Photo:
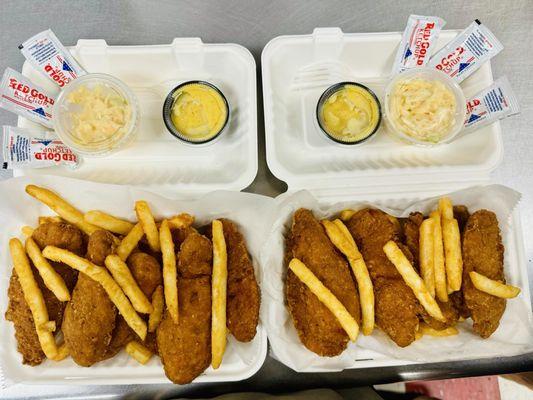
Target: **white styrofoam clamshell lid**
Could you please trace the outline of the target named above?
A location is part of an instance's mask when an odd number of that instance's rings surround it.
[[[375,136],[359,146],[341,146],[330,141],[318,129],[315,116],[315,107],[320,95],[329,85],[343,80],[356,81],[366,85],[376,93],[383,105],[384,89],[389,78],[394,56],[400,41],[401,33],[344,33],[338,28],[318,28],[310,35],[278,36],[266,45],[262,53],[262,67],[267,163],[273,174],[287,183],[289,190],[307,189],[320,197],[335,196],[343,194],[379,193],[388,194],[404,191],[420,193],[421,188],[427,195],[486,182],[490,172],[499,165],[504,154],[499,123],[495,123],[449,144],[430,148],[404,144],[387,134],[384,121]],[[493,82],[490,63],[488,62],[461,84],[467,98]],[[295,90],[291,86],[296,76],[300,78],[314,68],[319,68],[322,73],[313,77],[322,81],[306,89]],[[437,48],[450,41],[459,31],[442,31]],[[428,192],[429,182],[434,187]]]
[[[6,384],[18,383],[35,384],[143,384],[170,383],[165,375],[159,358],[154,356],[146,365],[140,365],[123,351],[116,356],[87,368],[77,366],[70,357],[60,362],[45,360],[41,365],[34,367],[22,364],[22,356],[18,353],[13,324],[2,317],[8,306],[7,292],[11,273],[11,263],[8,244],[10,237],[23,238],[19,231],[23,225],[35,226],[39,215],[54,215],[51,210],[25,193],[24,189],[27,184],[35,184],[55,191],[80,210],[99,209],[125,219],[135,220],[134,201],[142,198],[148,202],[156,218],[168,217],[180,212],[188,212],[195,216],[195,225],[202,226],[217,218],[229,218],[237,223],[247,242],[248,250],[253,259],[256,278],[262,287],[262,271],[259,265],[259,251],[273,219],[274,199],[260,195],[230,191],[216,191],[193,200],[181,200],[176,197],[163,197],[158,194],[125,185],[110,185],[52,176],[33,177],[21,177],[0,182],[0,192],[7,195],[0,197],[0,218],[3,228],[0,232],[0,264],[2,268],[0,274],[0,307],[2,314],[0,321],[0,383],[4,380]],[[214,370],[210,367],[193,382],[222,382],[243,380],[253,375],[260,369],[266,357],[268,344],[266,331],[260,320],[255,338],[249,343],[238,343],[230,334],[223,361],[219,369]]]
[[[144,46],[110,46],[103,40],[79,40],[76,46],[69,49],[86,71],[110,74],[124,81],[133,91],[138,98],[140,107],[140,124],[136,140],[128,147],[105,158],[85,158],[81,166],[76,170],[54,167],[43,169],[16,170],[15,175],[57,175],[106,183],[134,185],[170,195],[195,196],[214,190],[241,190],[248,186],[256,176],[258,164],[257,141],[256,63],[248,49],[236,44],[205,44],[198,38],[175,38],[172,44]],[[170,90],[182,82],[190,80],[205,80],[217,86],[227,98],[231,111],[231,117],[228,128],[216,142],[202,146],[188,145],[175,138],[167,131],[162,118],[163,103]],[[22,72],[36,83],[57,92],[57,87],[25,61]],[[20,117],[17,126],[41,129],[42,127]]]

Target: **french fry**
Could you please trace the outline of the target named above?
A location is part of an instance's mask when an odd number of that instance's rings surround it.
[[[53,334],[48,328],[49,317],[43,295],[34,277],[29,260],[19,239],[14,238],[9,241],[9,247],[15,270],[26,302],[32,314],[39,342],[43,351],[47,358],[53,358],[57,356],[57,348]]]
[[[423,221],[419,229],[419,250],[420,270],[421,276],[432,297],[435,297],[435,281],[434,258],[434,221],[431,217]]]
[[[448,296],[445,265],[444,260],[444,254],[442,237],[442,233],[440,213],[437,211],[432,211],[429,218],[433,219],[434,231],[434,260],[435,282],[435,289],[436,297],[442,302],[448,302]]]
[[[145,364],[149,361],[152,356],[152,352],[142,344],[136,341],[131,341],[125,345],[125,349],[128,354],[134,359],[141,364]]]
[[[63,302],[70,300],[70,293],[61,275],[59,275],[42,254],[40,249],[33,239],[32,237],[27,237],[25,244],[26,252],[41,276],[46,287],[55,295],[57,299]]]
[[[387,257],[396,268],[408,286],[412,289],[415,296],[430,316],[440,321],[446,321],[441,311],[439,306],[433,297],[432,297],[420,276],[418,275],[409,261],[398,246],[394,241],[388,241],[383,248],[383,249]]]
[[[221,363],[225,351],[227,338],[226,317],[227,278],[227,252],[222,223],[218,220],[213,220],[212,225],[213,257],[212,288],[212,330],[211,337],[212,359],[211,365],[214,369],[218,369]]]
[[[446,197],[444,197],[439,199],[438,207],[440,212],[441,218],[442,219],[453,219],[454,217],[453,206],[450,198]]]
[[[143,229],[145,233],[150,247],[152,251],[156,252],[160,252],[160,245],[159,234],[153,215],[147,202],[140,200],[135,203],[135,210],[139,221],[142,223]]]
[[[28,185],[26,188],[26,192],[33,197],[45,204],[59,215],[64,220],[76,226],[84,232],[89,235],[100,228],[85,221],[82,213],[58,195],[50,190],[33,185]]]
[[[56,322],[51,320],[50,320],[40,325],[39,328],[40,329],[44,330],[42,331],[55,332],[56,330]]]
[[[142,224],[139,221],[122,240],[116,250],[117,255],[121,258],[122,261],[126,261],[126,260],[133,250],[137,245],[144,235],[144,232]]]
[[[167,220],[163,220],[161,224],[158,236],[160,241],[160,247],[162,252],[163,264],[163,272],[162,270],[164,289],[164,295],[167,309],[173,321],[177,324],[179,319],[178,294],[176,258],[171,232]]]
[[[469,275],[475,288],[479,290],[494,296],[501,298],[513,298],[519,295],[521,291],[520,288],[510,285],[504,283],[500,281],[494,280],[487,277],[474,271],[470,271]]]
[[[355,210],[351,209],[345,209],[340,212],[340,219],[345,222],[351,219],[352,217],[356,212]]]
[[[132,275],[128,266],[122,261],[118,255],[110,254],[105,258],[105,265],[110,272],[115,280],[130,300],[133,307],[137,312],[147,314],[151,313],[153,310],[152,305],[144,293],[140,288]]]
[[[155,332],[158,326],[162,319],[163,312],[164,306],[164,297],[163,286],[159,285],[156,289],[152,295],[152,303],[153,311],[150,313],[148,323],[148,332]]]
[[[421,339],[423,336],[423,334],[421,330],[419,328],[415,333],[415,341]]]
[[[289,264],[289,268],[310,290],[332,313],[336,317],[340,324],[347,334],[351,341],[355,341],[359,331],[359,327],[356,321],[339,300],[335,296],[299,259],[293,258]]]
[[[452,292],[461,290],[463,265],[460,233],[457,219],[448,219],[446,218],[441,220],[444,247],[445,253],[445,265],[446,269],[447,285]]]
[[[60,217],[58,216],[39,216],[38,219],[38,224],[41,225],[47,223],[60,223],[65,221]]]
[[[34,228],[33,228],[29,226],[23,226],[21,229],[22,234],[27,237],[33,236],[32,235],[34,231]]]
[[[123,219],[118,218],[104,212],[96,210],[92,210],[84,214],[84,219],[88,222],[99,227],[109,231],[121,235],[126,235],[134,228],[134,224],[130,222]]]
[[[331,241],[347,258],[358,284],[362,314],[362,331],[365,336],[371,334],[374,328],[374,298],[373,285],[363,258],[359,251],[353,238],[347,228],[341,220],[337,219],[333,222],[326,220],[322,221],[327,234]]]
[[[437,330],[431,327],[424,323],[422,323],[421,325],[420,323],[419,333],[420,331],[422,335],[427,335],[435,337],[444,337],[456,335],[460,332],[458,330],[455,326],[448,327],[442,330]]]
[[[192,225],[194,221],[194,217],[191,215],[186,213],[182,213],[178,215],[169,219],[168,220],[169,227],[173,229],[177,229],[184,228],[188,227]]]
[[[45,258],[58,262],[61,262],[87,275],[94,280],[100,283],[127,323],[138,336],[143,340],[146,338],[147,330],[146,324],[143,320],[137,313],[128,299],[118,284],[110,275],[106,268],[100,267],[81,257],[69,251],[52,246],[47,246],[42,253]]]
[[[69,356],[69,350],[66,344],[67,343],[62,343],[58,348],[57,354],[52,360],[57,362],[62,360]]]

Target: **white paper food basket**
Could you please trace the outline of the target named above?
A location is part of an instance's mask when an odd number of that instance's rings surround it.
[[[99,209],[129,220],[135,220],[134,201],[140,199],[148,201],[156,218],[167,217],[180,212],[188,212],[196,217],[195,224],[201,226],[216,218],[228,218],[235,221],[246,239],[248,249],[253,259],[256,277],[261,286],[261,270],[258,263],[260,248],[268,231],[270,222],[273,218],[274,202],[271,198],[254,194],[229,191],[215,191],[193,200],[185,200],[175,197],[163,197],[158,194],[129,186],[103,184],[53,176],[17,177],[0,183],[0,218],[2,225],[0,236],[0,264],[2,268],[0,276],[0,307],[2,315],[0,319],[0,378],[4,378],[4,384],[16,383],[37,384],[139,384],[170,383],[165,376],[159,357],[153,357],[147,365],[140,365],[123,351],[113,358],[96,364],[89,368],[80,367],[70,358],[57,362],[46,360],[40,365],[34,367],[23,365],[21,356],[17,351],[13,324],[3,318],[8,305],[7,292],[12,264],[9,253],[8,241],[12,237],[24,238],[19,230],[25,225],[36,226],[38,215],[55,215],[50,209],[25,193],[24,189],[27,184],[34,184],[54,190],[82,211]],[[232,336],[228,335],[228,344],[221,367],[216,371],[210,367],[194,381],[197,382],[222,382],[243,380],[255,374],[264,362],[268,347],[266,331],[260,321],[254,340],[248,343],[237,342]]]
[[[167,45],[135,46],[110,46],[103,40],[79,40],[76,46],[68,48],[87,71],[110,74],[120,79],[130,87],[138,98],[140,109],[139,127],[136,140],[126,148],[106,157],[96,158],[85,157],[80,167],[74,170],[58,167],[41,169],[15,170],[14,175],[57,175],[106,183],[134,185],[172,195],[185,192],[191,195],[206,193],[212,190],[242,190],[252,182],[257,172],[257,127],[256,66],[254,58],[245,47],[235,44],[205,44],[198,38],[177,38]],[[203,80],[214,84],[222,91],[227,99],[231,110],[228,128],[214,143],[200,146],[189,145],[175,138],[167,131],[162,118],[163,103],[169,91],[179,84],[190,80]],[[25,61],[22,73],[37,84],[56,92],[58,87]],[[39,129],[44,128],[19,116],[18,126]]]
[[[280,36],[270,41],[262,52],[262,69],[267,159],[268,166],[275,175],[287,183],[289,192],[276,199],[280,207],[270,235],[262,251],[262,265],[265,269],[265,303],[263,318],[266,323],[273,356],[299,372],[316,372],[337,371],[347,368],[363,368],[477,358],[482,355],[448,356],[445,351],[425,359],[417,354],[403,353],[375,342],[389,340],[377,331],[376,337],[359,339],[359,345],[351,345],[341,357],[329,358],[318,357],[306,349],[299,341],[285,306],[283,283],[285,271],[278,269],[283,260],[283,244],[292,213],[298,206],[315,207],[316,217],[330,217],[342,207],[368,205],[385,209],[398,214],[417,201],[467,188],[490,183],[490,172],[498,166],[503,156],[500,125],[496,123],[446,145],[429,148],[413,146],[396,141],[384,132],[384,123],[374,138],[360,146],[340,146],[327,139],[313,122],[317,99],[328,86],[339,81],[355,81],[368,85],[382,101],[384,85],[388,80],[401,33],[344,34],[339,28],[316,28],[312,35]],[[513,202],[511,208],[500,223],[505,247],[506,278],[522,288],[522,293],[517,301],[525,315],[524,326],[526,338],[532,331],[531,305],[519,213]],[[493,82],[490,64],[486,63],[475,73],[461,84],[467,98]],[[291,86],[295,76],[321,65],[322,85],[296,90]],[[491,356],[507,356],[506,347],[496,340]],[[442,31],[438,46],[445,45],[458,31]],[[472,211],[484,207],[490,208],[496,204],[481,200],[471,203]],[[533,350],[531,346],[514,347],[513,354]],[[332,65],[337,67],[335,73],[326,70]]]

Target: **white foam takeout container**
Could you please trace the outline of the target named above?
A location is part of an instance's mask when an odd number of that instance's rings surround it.
[[[84,158],[82,165],[76,170],[70,170],[63,167],[53,167],[42,169],[14,170],[14,176],[57,175],[106,183],[134,185],[172,195],[185,192],[191,195],[197,195],[217,189],[226,190],[242,190],[252,182],[257,172],[257,126],[256,67],[254,58],[246,48],[236,44],[205,44],[198,38],[177,38],[169,45],[135,46],[110,46],[103,40],[79,40],[76,46],[68,48],[87,71],[110,74],[121,80],[130,87],[138,98],[140,110],[139,128],[136,139],[131,145],[109,156],[101,158]],[[191,80],[205,80],[217,86],[227,98],[231,111],[231,117],[228,128],[216,142],[203,146],[194,146],[186,144],[172,136],[165,127],[162,116],[163,103],[169,91],[179,84]],[[22,73],[36,83],[51,90],[57,91],[57,87],[25,61]],[[44,128],[19,116],[18,126],[40,129]]]
[[[2,225],[0,236],[0,264],[2,268],[0,274],[0,307],[2,314],[0,321],[0,386],[16,383],[37,384],[91,384],[98,385],[171,383],[166,377],[159,357],[153,356],[146,366],[139,364],[123,351],[115,357],[86,368],[76,365],[70,357],[60,362],[46,360],[40,365],[33,367],[22,364],[22,356],[18,353],[13,324],[3,318],[8,304],[7,293],[12,265],[8,243],[11,237],[24,238],[20,230],[23,225],[36,226],[38,215],[55,215],[49,208],[25,193],[24,189],[28,183],[52,189],[83,212],[93,209],[98,209],[129,220],[136,220],[133,201],[141,199],[148,201],[156,218],[168,217],[181,212],[188,212],[195,216],[195,225],[202,226],[217,218],[229,218],[237,223],[247,242],[248,250],[253,259],[256,277],[261,287],[261,269],[258,263],[259,252],[270,225],[274,204],[271,198],[255,194],[230,191],[215,191],[193,200],[168,197],[126,185],[112,185],[52,176],[17,177],[0,183],[0,192],[6,195],[0,197],[0,218]],[[193,382],[222,382],[243,380],[255,374],[263,364],[267,351],[267,334],[260,320],[255,338],[249,343],[238,343],[230,334],[223,361],[219,369],[214,370],[210,367]]]
[[[384,122],[374,137],[359,146],[341,146],[329,140],[320,132],[315,120],[316,103],[324,90],[332,84],[342,81],[355,81],[366,85],[376,93],[383,105],[384,89],[389,80],[393,62],[401,37],[401,33],[344,33],[338,28],[316,28],[311,35],[296,35],[275,37],[265,47],[262,54],[262,67],[267,163],[274,175],[287,183],[289,193],[307,189],[317,200],[321,208],[328,208],[335,204],[366,203],[389,209],[403,210],[416,201],[471,187],[490,184],[490,174],[501,162],[503,155],[500,124],[497,122],[466,136],[460,136],[451,143],[430,148],[405,144],[388,135]],[[310,362],[301,367],[297,360],[299,352],[289,350],[296,340],[295,331],[287,335],[276,327],[277,341],[271,340],[272,355],[282,354],[286,364],[301,372],[323,372],[351,368],[355,369],[409,364],[415,362],[439,362],[439,357],[415,361],[359,348],[353,362],[345,363]],[[509,301],[522,301],[531,310],[527,268],[518,208],[514,208],[509,221],[499,221],[506,250],[505,257],[507,278],[522,288],[521,298]],[[461,84],[467,99],[493,82],[490,63],[488,62]],[[266,243],[262,251],[264,268],[268,268],[268,262],[282,262],[283,257],[268,256],[267,245],[279,246],[284,239],[279,229]],[[265,301],[285,302],[277,277],[275,282],[267,281],[265,291],[270,292]],[[310,81],[296,89],[294,78],[309,70],[322,71],[312,77],[321,83]],[[437,48],[449,42],[459,31],[442,31]],[[268,315],[268,309],[275,308],[268,305],[263,308],[267,325],[280,319]],[[291,196],[288,192],[277,199],[278,204]],[[499,356],[508,356],[503,345]],[[440,361],[449,360],[444,355]],[[472,358],[465,354],[464,359]]]

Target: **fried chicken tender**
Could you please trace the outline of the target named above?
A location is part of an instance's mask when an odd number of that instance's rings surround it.
[[[162,284],[162,273],[160,264],[156,259],[148,254],[140,252],[137,252],[130,255],[127,260],[127,264],[131,272],[133,277],[145,295],[150,299],[157,286]],[[121,315],[117,315],[116,325],[114,330],[112,338],[107,351],[107,358],[111,358],[115,355],[131,340],[140,340],[129,326]],[[146,338],[143,344],[147,346],[152,352],[157,353],[157,348],[155,342],[155,333],[148,333]],[[146,320],[148,316],[144,316]]]
[[[390,240],[395,241],[409,260],[413,263],[413,256],[407,247],[400,242],[401,228],[392,217],[380,210],[367,208],[359,211],[347,222],[347,227],[354,238],[365,261],[374,286],[376,307],[375,308],[376,323],[398,346],[405,347],[414,341],[419,322],[418,315],[421,311],[421,307],[411,289],[407,286],[395,267],[388,259],[382,248]]]
[[[66,308],[63,324],[63,331],[65,342],[74,361],[79,365],[88,367],[99,361],[106,359],[107,348],[111,340],[117,314],[117,309],[102,286],[91,278],[82,273],[79,277],[71,299]],[[103,267],[105,258],[114,251],[114,242],[113,237],[109,232],[102,230],[97,230],[89,238],[87,253],[87,258],[92,262]]]
[[[24,295],[15,271],[13,269],[8,290],[9,305],[5,314],[6,319],[14,323],[18,351],[22,354],[23,363],[34,366],[39,364],[46,358],[41,348],[36,331],[32,314],[25,300]],[[41,225],[33,232],[32,237],[41,249],[49,245],[65,248],[79,254],[83,252],[83,234],[78,228],[66,223],[46,223]],[[61,327],[66,303],[59,301],[55,296],[45,285],[37,270],[32,266],[33,275],[43,295],[48,312],[50,320],[55,322],[57,332]],[[77,272],[60,263],[51,263],[66,283],[67,288],[71,291],[76,283],[77,277]]]
[[[286,249],[286,264],[293,258],[299,258],[338,299],[355,319],[360,322],[361,314],[357,289],[348,264],[346,260],[337,250],[329,239],[323,227],[314,217],[311,211],[304,209],[299,209],[294,213],[291,231],[287,238]],[[335,356],[343,352],[347,345],[349,338],[334,315],[320,301],[298,278],[292,271],[288,270],[286,281],[286,292],[288,308],[301,342],[310,350],[321,356]]]
[[[420,233],[419,235],[420,226],[424,220],[423,214],[419,212],[412,212],[409,216],[405,221],[403,225],[403,229],[405,244],[411,253],[413,257],[413,266],[415,270],[419,271],[419,247]]]
[[[208,367],[211,361],[211,284],[212,262],[212,244],[206,237],[192,231],[181,245],[178,260],[178,295],[179,323],[175,323],[167,311],[156,332],[157,346],[166,375],[172,382],[179,384],[190,383]]]
[[[465,228],[463,240],[463,285],[462,290],[466,306],[470,310],[473,323],[473,331],[483,338],[487,338],[498,328],[500,320],[506,308],[506,300],[483,292],[475,288],[468,273],[475,271],[491,279],[505,281],[503,265],[504,248],[500,234],[497,217],[493,212],[486,210],[479,210],[472,214],[469,218]]]

